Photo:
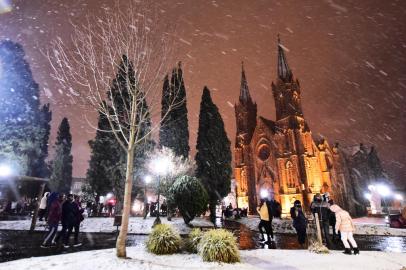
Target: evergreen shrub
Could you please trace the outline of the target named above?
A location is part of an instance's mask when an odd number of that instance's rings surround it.
[[[159,255],[169,254],[173,254],[177,252],[180,248],[181,239],[179,233],[175,232],[171,225],[165,224],[159,224],[154,227],[146,243],[147,249],[150,252]]]
[[[200,180],[196,178],[191,176],[186,175],[178,178],[174,183],[170,189],[169,192],[174,203],[178,207],[179,211],[183,218],[186,224],[193,220],[196,215],[202,214],[206,210],[207,206],[208,199],[208,195]]]
[[[234,235],[230,232],[226,230],[222,229],[216,229],[206,232],[202,237],[198,246],[198,252],[203,257],[203,261],[212,262],[218,262],[231,263],[240,262],[240,257],[238,247]]]

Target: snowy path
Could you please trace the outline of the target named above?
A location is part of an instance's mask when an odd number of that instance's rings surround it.
[[[90,232],[99,233],[97,232],[109,233],[114,231],[117,229],[113,225],[114,218],[86,218],[81,224],[80,232]],[[142,217],[131,217],[129,225],[129,233],[134,234],[148,234],[151,232],[153,223],[155,218],[150,217],[144,220]],[[0,221],[0,230],[29,230],[31,222],[31,220],[18,220],[14,221]],[[172,224],[181,234],[187,234],[190,232],[191,228],[187,226],[184,222],[182,218],[173,218],[172,221],[168,221],[164,217],[160,219],[164,223]],[[196,227],[213,227],[212,223],[204,219],[200,218],[195,218],[190,224]],[[45,222],[44,221],[40,222],[37,222],[36,230],[41,231],[45,230]]]
[[[379,222],[374,218],[362,218],[358,219],[354,219],[354,223],[356,228],[355,234],[360,235],[374,235],[393,236],[397,236],[406,237],[406,229],[401,229],[391,228],[383,222]],[[292,221],[284,219],[274,219],[272,222],[274,232],[279,233],[287,233],[296,234],[296,232],[292,225]],[[246,226],[250,229],[254,231],[258,231],[258,227],[259,219],[257,216],[250,216],[247,218],[242,218],[236,221]]]
[[[389,270],[399,270],[406,266],[406,255],[402,254],[378,252],[361,252],[361,255],[353,256],[345,255],[338,251],[334,251],[330,254],[326,255],[322,255],[311,253],[305,250],[269,250],[265,249],[261,250],[241,251],[242,263],[230,265],[226,264],[210,263],[203,262],[199,256],[194,254],[180,254],[160,256],[153,255],[145,251],[145,247],[130,247],[127,251],[130,259],[119,259],[115,257],[115,250],[111,249],[91,251],[44,257],[37,257],[13,261],[0,264],[0,270],[18,269],[19,270],[49,270],[53,269],[64,270],[80,269],[83,270],[108,270],[115,269],[126,270],[135,269],[140,270],[147,269],[152,270],[175,269],[194,269],[198,270],[209,269],[228,269],[232,270],[247,269],[265,269],[270,270],[283,269],[296,270],[305,269],[313,270],[319,266],[323,269],[336,270],[348,269]]]

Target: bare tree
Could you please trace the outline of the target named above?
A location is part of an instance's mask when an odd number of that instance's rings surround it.
[[[111,129],[106,132],[113,132],[117,141],[127,155],[121,230],[116,243],[117,257],[126,257],[126,250],[125,243],[127,235],[131,202],[131,193],[134,171],[134,153],[137,146],[149,137],[153,131],[159,127],[159,122],[152,125],[150,130],[145,133],[143,127],[150,119],[150,115],[159,115],[160,97],[159,84],[162,80],[167,69],[170,53],[170,35],[165,27],[160,26],[157,14],[148,2],[134,0],[124,7],[117,6],[112,10],[106,10],[98,17],[88,17],[87,23],[83,25],[73,25],[71,39],[65,42],[60,37],[55,40],[47,54],[53,70],[53,76],[60,84],[69,97],[77,104],[84,104],[104,115],[108,120]],[[113,75],[117,72],[124,74],[124,84],[119,84],[112,91]],[[147,100],[149,110],[144,109]],[[171,108],[178,104],[170,104]]]

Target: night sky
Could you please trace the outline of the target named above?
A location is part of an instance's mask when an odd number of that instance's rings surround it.
[[[358,0],[286,0],[282,1],[264,0],[226,0],[222,1],[196,0],[168,0],[159,2],[159,14],[169,24],[176,24],[175,59],[182,61],[186,86],[191,150],[195,147],[199,107],[203,86],[207,85],[212,91],[212,96],[223,117],[229,137],[233,145],[235,134],[235,120],[233,104],[238,100],[242,60],[245,64],[245,68],[251,95],[258,105],[259,114],[269,119],[275,119],[274,104],[270,85],[276,78],[277,33],[280,34],[293,75],[299,79],[302,89],[302,104],[305,116],[315,137],[324,135],[332,145],[336,140],[345,148],[361,143],[377,146],[385,170],[398,183],[406,187],[406,42],[406,1]],[[57,127],[64,116],[68,117],[72,126],[74,166],[74,177],[85,177],[89,156],[88,140],[93,138],[94,132],[87,123],[82,112],[75,107],[66,104],[57,84],[51,79],[48,61],[42,54],[57,35],[68,39],[71,29],[70,20],[76,23],[84,21],[86,14],[97,14],[104,8],[112,7],[115,1],[93,0],[24,0],[18,1],[0,0],[0,39],[7,38],[21,43],[24,47],[36,80],[40,85],[43,104],[50,102],[53,113],[52,140],[53,145]],[[96,122],[95,114],[88,114],[88,118]],[[12,2],[11,8],[6,7]]]

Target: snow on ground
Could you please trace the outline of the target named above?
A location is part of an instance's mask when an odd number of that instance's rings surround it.
[[[406,237],[406,229],[401,229],[391,228],[387,225],[381,219],[373,218],[366,218],[354,219],[354,223],[356,228],[355,234],[362,235],[378,235],[399,236]],[[274,232],[281,233],[296,234],[296,232],[292,225],[292,221],[288,219],[274,219],[272,222]],[[259,217],[255,216],[250,216],[247,218],[242,218],[236,221],[240,222],[246,226],[251,230],[258,231]]]
[[[372,270],[376,269],[385,270],[400,270],[406,266],[406,256],[402,254],[378,252],[373,251],[367,252],[363,252],[359,255],[345,255],[338,251],[334,251],[329,254],[315,254],[305,250],[272,250],[266,249],[245,251],[241,251],[241,263],[232,264],[207,263],[202,261],[201,257],[195,254],[186,254],[164,255],[159,256],[151,254],[146,251],[144,246],[126,248],[129,259],[118,259],[115,255],[115,249],[110,249],[73,253],[44,257],[36,257],[8,262],[0,264],[0,270],[18,269],[19,270],[70,270],[74,269],[89,270],[110,270],[114,269],[125,270],[141,270],[145,269],[152,270],[175,269],[196,269],[200,270],[207,269],[227,269],[231,270],[248,269],[261,269],[274,270],[279,269],[302,270],[313,270],[319,268],[329,270],[356,269],[365,269]]]
[[[81,224],[80,232],[96,232],[109,233],[115,231],[116,227],[113,226],[114,218],[86,218]],[[142,217],[131,217],[129,224],[129,234],[148,234],[151,232],[153,223],[156,218],[150,217],[144,220]],[[17,220],[13,221],[0,221],[0,230],[29,230],[31,222],[31,220]],[[172,221],[167,221],[166,217],[161,217],[162,223],[170,224],[174,226],[180,234],[187,234],[190,232],[191,228],[187,226],[184,222],[182,218],[172,218]],[[207,220],[200,218],[195,218],[191,223],[192,226],[197,227],[213,227],[213,223]],[[38,221],[37,223],[36,230],[41,231],[46,230],[46,223],[43,221]]]

